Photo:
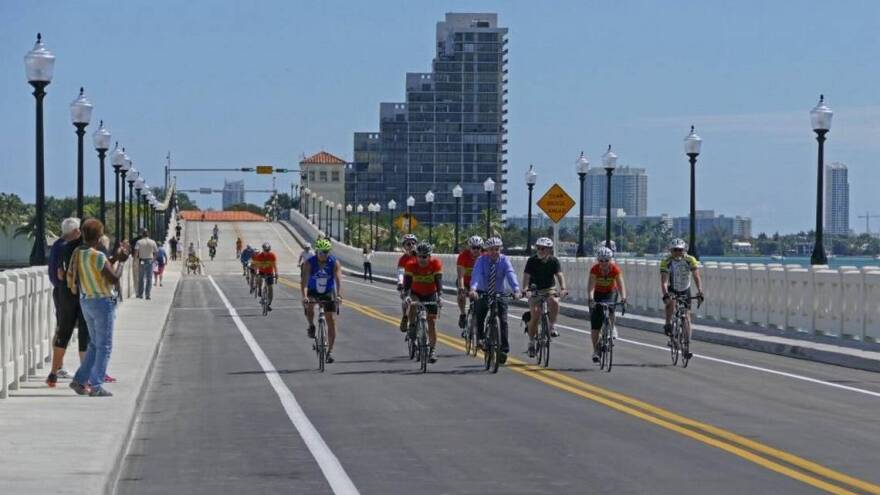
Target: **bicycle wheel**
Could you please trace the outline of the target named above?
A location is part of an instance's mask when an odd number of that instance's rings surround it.
[[[683,368],[687,368],[690,358],[688,357],[689,351],[689,339],[686,331],[682,330],[680,339],[681,357],[681,364]]]
[[[414,336],[411,325],[407,330],[405,338],[408,350],[409,356],[411,360],[415,359],[417,351],[417,344]]]
[[[483,353],[484,355],[484,367],[487,371],[491,369],[493,360],[495,356],[494,351],[494,342],[492,342],[492,321],[486,323],[486,326],[484,330],[485,334],[485,341]]]
[[[607,357],[607,350],[606,343],[608,332],[608,324],[607,319],[603,324],[600,332],[599,339],[599,345],[600,369],[605,369]]]
[[[471,335],[472,329],[470,324],[471,322],[470,311],[466,318],[466,323],[464,331],[465,351],[466,356],[471,354],[473,347],[474,342]]]
[[[473,310],[470,310],[468,318],[468,327],[469,337],[471,340],[471,354],[476,358],[478,351],[478,341],[476,328],[477,322]]]
[[[422,319],[419,319],[418,328],[418,343],[420,363],[420,370],[426,374],[429,355],[429,348],[428,350],[426,321]]]
[[[681,328],[679,319],[677,318],[673,318],[672,329],[672,335],[670,339],[670,348],[672,363],[674,365],[676,365],[678,361],[680,348],[679,347],[679,337],[681,332]]]
[[[605,338],[605,344],[606,366],[606,372],[610,372],[613,364],[613,350],[614,346],[613,331],[613,323],[609,324],[607,335],[606,333]]]
[[[266,295],[261,293],[260,302],[262,309],[262,315],[267,317],[268,313],[268,299]]]
[[[541,347],[540,356],[537,362],[545,368],[549,366],[550,348],[551,340],[549,319],[546,314],[542,316],[541,331]]]
[[[500,345],[499,327],[497,318],[493,318],[490,324],[490,332],[492,344],[491,349],[492,360],[490,370],[491,373],[497,373],[500,362],[500,357],[502,353]]]
[[[318,322],[318,326],[315,338],[315,346],[318,359],[319,369],[322,373],[325,370],[326,356],[325,327],[323,317]]]

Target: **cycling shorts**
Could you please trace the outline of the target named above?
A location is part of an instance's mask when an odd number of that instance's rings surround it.
[[[310,289],[307,292],[307,297],[312,300],[324,302],[324,309],[325,313],[336,312],[336,303],[334,299],[334,294],[330,293],[320,293],[314,290]]]
[[[411,293],[410,297],[413,302],[438,302],[438,293],[433,293],[429,295],[420,295],[415,293]],[[437,305],[429,305],[425,307],[427,315],[437,315],[439,309]]]

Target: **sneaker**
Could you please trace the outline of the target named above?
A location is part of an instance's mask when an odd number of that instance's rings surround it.
[[[403,316],[400,323],[400,327],[399,327],[401,332],[406,332],[408,327],[408,318],[407,316]]]
[[[105,374],[104,381],[106,383],[113,383],[117,382],[117,379],[109,375]]]
[[[335,361],[331,353],[329,351],[326,355],[325,360],[326,363],[332,363]]]
[[[685,359],[691,359],[693,356],[693,352],[692,354],[689,350],[688,352],[685,352],[684,355]]]
[[[498,360],[499,364],[505,364],[507,360],[507,353],[505,352],[503,352],[499,355]]]
[[[615,326],[613,327],[612,328],[612,339],[616,340],[618,337],[618,331],[616,326]]]
[[[112,397],[113,395],[112,393],[101,387],[99,387],[94,389],[89,392],[89,396],[92,397]]]
[[[63,369],[59,369],[56,373],[57,378],[72,378],[72,375],[66,370],[62,368]]]
[[[598,352],[594,352],[592,355],[592,362],[595,363],[599,363],[599,356]]]
[[[529,358],[534,358],[536,354],[535,343],[534,341],[530,341],[528,345],[528,354]]]
[[[267,307],[267,311],[272,311],[272,308],[270,304],[268,304]]]
[[[315,332],[316,330],[314,325],[310,325],[308,328],[307,332],[308,338],[313,339],[315,338]]]
[[[57,383],[57,375],[53,373],[49,373],[48,377],[46,378],[45,382],[49,388],[55,388]]]
[[[559,337],[560,334],[559,333],[556,329],[555,327],[552,327],[550,331],[550,335],[554,338]]]
[[[467,338],[467,330],[462,329],[461,334],[460,334],[462,338]]]
[[[437,357],[436,350],[433,348],[430,349],[429,357],[428,359],[430,363],[434,363],[437,361]]]
[[[79,395],[86,395],[90,393],[90,390],[85,386],[75,381],[71,381],[68,386]]]
[[[459,317],[458,324],[459,328],[464,329],[466,326],[467,321],[467,317],[466,314],[460,314]]]
[[[665,325],[664,323],[664,331],[665,335],[670,336],[671,336],[672,330],[672,326],[670,323],[666,323]]]

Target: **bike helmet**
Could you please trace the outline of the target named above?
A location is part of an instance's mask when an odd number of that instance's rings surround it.
[[[472,236],[468,239],[467,244],[471,247],[482,247],[483,243],[483,239],[479,236],[475,235],[473,236]]]
[[[598,261],[607,261],[612,259],[614,254],[610,248],[606,247],[601,247],[596,250],[595,255]]]
[[[670,249],[674,250],[677,249],[686,250],[688,246],[686,242],[683,239],[677,238],[673,240],[672,240],[670,244]]]
[[[317,239],[314,244],[314,250],[321,252],[328,252],[332,249],[332,245],[330,241],[326,239]]]
[[[484,246],[486,248],[498,247],[502,247],[503,246],[503,242],[501,238],[496,236],[497,237],[491,237],[485,241]]]
[[[403,236],[401,240],[401,244],[405,244],[409,242],[417,243],[418,241],[417,237],[413,234],[407,234]]]
[[[262,249],[265,251],[269,251],[271,250],[271,246],[269,242],[264,242],[262,245]]]
[[[541,237],[536,240],[536,246],[541,247],[553,248],[553,241],[549,238],[545,237]]]
[[[416,247],[415,251],[418,256],[430,256],[433,248],[432,245],[426,242],[420,242]]]

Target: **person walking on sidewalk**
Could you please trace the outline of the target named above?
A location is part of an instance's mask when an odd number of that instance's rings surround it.
[[[98,219],[87,219],[82,226],[83,242],[71,258],[71,265],[66,277],[68,287],[78,292],[84,316],[89,325],[90,341],[84,359],[69,386],[79,395],[88,395],[94,397],[108,397],[113,395],[103,387],[112,348],[112,338],[117,300],[113,287],[120,277],[120,269],[113,266],[118,261],[125,261],[128,256],[125,245],[120,246],[113,257],[109,257],[99,250],[99,242],[103,232],[103,225]]]
[[[364,281],[367,281],[369,275],[369,282],[373,284],[372,270],[372,266],[371,259],[372,261],[373,252],[370,247],[364,246],[363,249],[363,275]]]
[[[147,229],[142,229],[141,234],[141,238],[135,243],[134,252],[137,260],[138,272],[138,280],[136,293],[136,297],[150,299],[152,284],[152,266],[153,260],[158,250],[156,242],[149,238]]]
[[[169,239],[169,248],[172,262],[177,260],[177,253],[178,241],[176,237],[171,237],[171,239]]]
[[[158,245],[158,249],[153,263],[154,285],[158,286],[162,286],[164,271],[166,265],[168,261],[168,257],[164,247],[164,243]]]
[[[61,225],[62,236],[52,246],[48,260],[48,269],[50,281],[53,285],[53,299],[55,304],[57,325],[55,334],[53,338],[52,361],[50,372],[45,382],[51,388],[55,388],[59,376],[67,379],[70,375],[62,368],[67,346],[72,336],[74,327],[78,327],[78,342],[80,361],[82,363],[89,341],[89,334],[87,325],[82,315],[78,297],[67,289],[65,280],[66,272],[72,253],[81,243],[80,223],[79,218],[65,218]]]

